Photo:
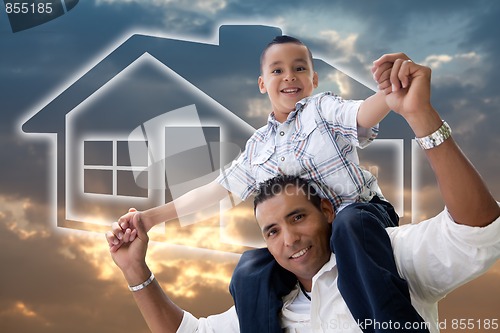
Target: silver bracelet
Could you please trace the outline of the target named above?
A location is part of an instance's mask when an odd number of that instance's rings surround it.
[[[140,284],[135,286],[128,286],[129,290],[133,292],[135,292],[143,289],[149,285],[153,281],[155,277],[153,273],[151,271],[151,274],[149,278],[147,280]]]
[[[430,135],[420,138],[415,138],[421,148],[425,150],[433,148],[438,146],[451,136],[452,131],[448,124],[443,120],[443,123],[441,127]]]

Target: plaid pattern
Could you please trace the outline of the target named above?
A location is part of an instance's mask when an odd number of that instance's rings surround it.
[[[268,119],[268,124],[256,131],[247,142],[245,150],[232,164],[228,169],[223,170],[217,181],[229,191],[237,195],[244,200],[258,189],[258,183],[281,174],[291,174],[314,180],[320,186],[324,197],[329,198],[337,211],[354,202],[368,202],[375,194],[383,198],[374,176],[366,170],[360,168],[356,147],[363,147],[370,143],[378,135],[378,126],[368,129],[358,128],[356,120],[357,111],[362,101],[344,100],[328,91],[299,101],[284,123],[277,122],[272,113]]]

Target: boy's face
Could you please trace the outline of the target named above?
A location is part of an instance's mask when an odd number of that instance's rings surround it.
[[[318,86],[318,77],[317,73],[313,71],[313,67],[306,46],[294,43],[284,43],[270,46],[265,53],[262,63],[262,73],[258,80],[258,83],[261,93],[267,93],[271,102],[275,118],[280,122],[285,121],[289,113],[295,109],[295,104],[300,100],[311,95],[313,90]]]
[[[323,198],[319,208],[312,203],[303,192],[295,187],[286,187],[281,193],[258,204],[255,211],[256,219],[260,227],[267,245],[268,249],[275,259],[282,267],[295,274],[306,289],[310,290],[312,283],[312,278],[330,258],[331,252],[329,244],[329,236],[331,232],[331,224],[335,216],[331,203]]]

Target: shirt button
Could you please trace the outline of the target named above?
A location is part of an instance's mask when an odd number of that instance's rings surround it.
[[[284,136],[285,134],[284,130],[283,132],[282,130],[280,133],[281,136]]]
[[[281,161],[284,161],[285,159],[285,157],[281,157]]]

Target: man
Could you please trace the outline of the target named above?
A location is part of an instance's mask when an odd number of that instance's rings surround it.
[[[392,87],[386,89],[386,103],[404,117],[421,143],[436,176],[447,209],[436,217],[422,223],[386,229],[392,244],[398,272],[408,283],[413,305],[429,325],[430,332],[437,332],[437,302],[449,292],[487,270],[500,256],[500,208],[489,192],[478,173],[462,153],[451,137],[449,128],[430,104],[430,69],[402,59],[401,55],[385,55],[374,63],[375,69],[387,61],[393,63],[390,79]],[[310,200],[315,196],[304,190],[310,187],[290,186],[287,191],[277,191],[256,204],[255,212],[270,252],[281,266],[294,274],[299,282],[294,290],[284,298],[284,306],[282,312],[282,326],[291,332],[359,332],[367,326],[379,325],[384,331],[405,330],[401,327],[392,327],[390,322],[355,322],[336,285],[335,255],[331,255],[327,231],[336,216],[326,200],[319,200],[319,205]],[[137,239],[111,254],[134,292],[134,297],[152,332],[239,332],[238,319],[234,307],[222,314],[199,320],[176,306],[163,292],[145,262],[148,238],[143,226],[137,225]]]

